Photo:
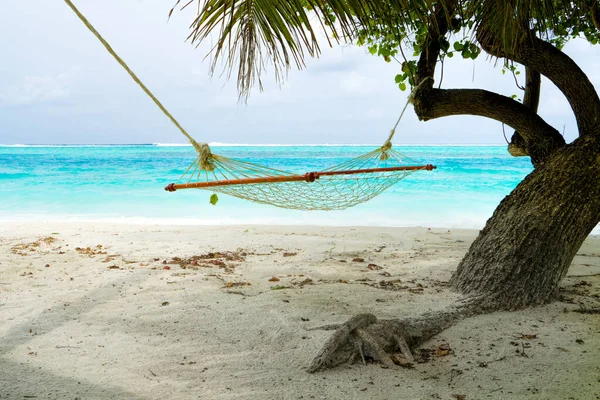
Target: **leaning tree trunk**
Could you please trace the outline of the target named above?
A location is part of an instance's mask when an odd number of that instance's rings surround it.
[[[328,326],[323,328],[337,328],[335,332],[315,357],[307,370],[313,372],[345,362],[369,357],[391,367],[395,364],[404,365],[412,361],[412,349],[461,320],[478,314],[495,310],[515,309],[551,301],[557,293],[559,285],[581,244],[600,220],[600,140],[594,136],[584,136],[571,144],[558,150],[521,182],[513,192],[503,200],[467,253],[451,280],[452,287],[465,295],[460,301],[441,310],[403,319],[379,320],[373,315],[361,314],[338,326]]]
[[[559,283],[564,277],[576,253],[587,236],[600,220],[600,141],[594,136],[584,136],[571,144],[559,150],[521,182],[513,192],[503,200],[471,246],[451,280],[452,288],[466,295],[478,295],[485,300],[484,308],[501,309],[515,309],[551,301],[557,294]]]

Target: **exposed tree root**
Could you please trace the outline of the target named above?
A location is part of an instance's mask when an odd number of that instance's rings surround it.
[[[315,329],[335,329],[334,333],[327,341],[307,368],[307,372],[312,373],[322,369],[331,368],[344,363],[353,363],[359,354],[362,362],[366,363],[367,358],[377,361],[389,368],[394,368],[398,365],[409,366],[414,360],[412,349],[460,321],[464,319],[484,312],[484,308],[480,307],[480,301],[473,298],[468,298],[439,311],[429,312],[416,317],[386,320],[378,320],[373,314],[360,314],[353,317],[346,322],[337,326],[329,325]]]

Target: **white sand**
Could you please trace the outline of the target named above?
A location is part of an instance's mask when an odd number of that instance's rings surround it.
[[[577,313],[578,304],[563,302],[517,312],[479,316],[460,323],[421,347],[432,349],[444,341],[453,349],[450,355],[415,364],[413,369],[384,369],[376,364],[345,366],[311,375],[303,371],[331,332],[306,330],[311,327],[340,322],[359,312],[371,312],[382,318],[413,315],[444,306],[456,296],[443,287],[477,233],[473,231],[417,228],[223,227],[176,227],[70,223],[3,224],[0,231],[0,399],[453,399],[462,394],[467,399],[600,399],[600,315]],[[580,251],[564,284],[567,296],[592,308],[600,305],[600,239],[591,236]],[[243,261],[225,261],[231,271],[215,265],[183,269],[172,262],[167,270],[162,261],[214,252],[247,252]],[[379,281],[396,281],[394,290],[381,289]],[[34,245],[29,244],[48,237],[56,239]],[[227,288],[227,282],[251,284]],[[523,335],[538,335],[535,339],[521,339]],[[279,282],[268,282],[273,276],[281,278]],[[90,246],[91,252],[74,250]],[[275,285],[291,287],[273,291]],[[351,261],[359,256],[364,262]]]

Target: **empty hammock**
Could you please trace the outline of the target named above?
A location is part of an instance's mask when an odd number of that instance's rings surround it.
[[[410,165],[414,161],[392,149],[391,141],[397,126],[411,100],[406,103],[395,125],[383,146],[363,155],[322,171],[295,173],[279,170],[213,154],[207,144],[200,144],[195,141],[141,81],[83,15],[79,11],[70,0],[64,0],[86,26],[100,41],[107,50],[191,143],[198,155],[194,161],[177,182],[166,185],[165,190],[170,191],[193,188],[204,189],[225,194],[252,201],[289,209],[310,210],[334,210],[344,209],[368,201],[415,171],[436,169],[434,165]]]

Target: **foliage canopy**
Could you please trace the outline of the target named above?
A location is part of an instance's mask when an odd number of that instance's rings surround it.
[[[272,64],[277,78],[281,79],[291,66],[303,68],[306,56],[317,57],[320,53],[320,42],[332,40],[366,46],[371,54],[382,56],[388,62],[395,58],[402,62],[402,71],[395,79],[403,90],[409,84],[414,85],[415,60],[423,51],[429,28],[436,25],[436,10],[447,7],[448,33],[439,36],[440,60],[457,55],[474,60],[482,51],[475,37],[481,25],[485,23],[487,34],[500,38],[505,51],[515,47],[524,28],[531,30],[540,38],[560,48],[570,39],[584,36],[592,45],[600,42],[600,7],[599,0],[438,0],[231,0],[190,0],[183,8],[197,2],[198,14],[192,24],[189,39],[194,45],[216,34],[217,39],[212,51],[214,71],[219,61],[223,60],[230,75],[237,65],[237,79],[240,95],[246,97],[255,84],[262,88],[261,77],[267,64]]]

